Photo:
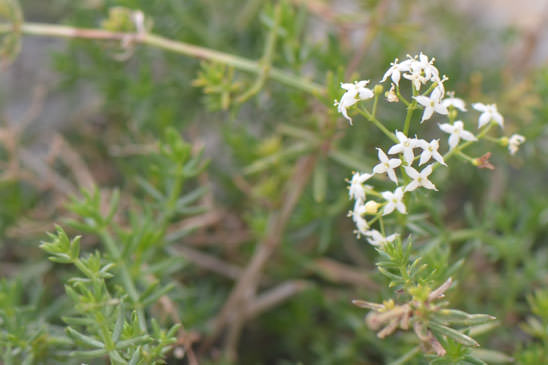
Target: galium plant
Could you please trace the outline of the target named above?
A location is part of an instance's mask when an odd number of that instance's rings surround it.
[[[440,197],[447,188],[442,175],[454,167],[457,159],[476,167],[493,168],[483,142],[496,143],[515,155],[526,138],[518,134],[496,137],[505,122],[495,105],[476,103],[470,106],[445,89],[448,78],[439,73],[434,61],[423,54],[394,61],[376,86],[365,80],[342,84],[342,96],[337,81],[351,78],[367,54],[369,71],[375,68],[375,58],[392,58],[395,54],[384,43],[412,49],[408,21],[412,2],[401,2],[394,10],[387,1],[361,2],[367,12],[338,17],[320,2],[292,0],[247,2],[240,13],[240,3],[202,0],[152,2],[145,0],[113,1],[61,2],[75,9],[67,25],[26,22],[16,0],[0,0],[0,55],[6,63],[16,58],[23,35],[87,39],[70,43],[68,52],[55,55],[55,66],[69,82],[85,80],[102,92],[101,114],[108,122],[99,137],[83,128],[76,132],[81,140],[105,147],[112,161],[106,161],[104,151],[85,158],[125,171],[110,182],[121,190],[87,189],[69,200],[70,219],[54,229],[49,215],[50,234],[41,246],[53,263],[41,270],[63,284],[66,295],[47,305],[16,278],[0,284],[0,345],[4,363],[74,362],[155,363],[166,361],[197,363],[196,347],[207,360],[240,363],[277,362],[286,354],[306,363],[355,363],[367,356],[376,364],[404,353],[394,364],[428,360],[435,365],[511,361],[505,354],[477,348],[481,334],[501,324],[485,311],[502,319],[525,288],[525,279],[512,275],[525,266],[530,277],[541,279],[542,254],[532,260],[509,232],[517,223],[507,214],[488,211],[478,219],[466,209],[469,229],[454,231],[442,217]],[[460,295],[467,285],[458,269],[475,261],[453,258],[466,255],[471,246],[477,252],[487,246],[492,260],[500,258],[503,268],[495,277],[509,282],[505,291],[489,287],[491,296],[504,302],[505,313],[493,305],[479,308]],[[207,132],[228,144],[209,172],[200,176],[200,184],[212,177],[217,192],[233,204],[214,208],[193,205],[204,193],[203,187],[187,192],[186,187],[204,166],[170,126],[188,127],[183,133],[196,137],[196,127],[207,126]],[[366,245],[359,247],[342,224],[348,199],[342,190],[341,167],[359,169],[350,179],[349,194],[355,207],[350,213],[358,235],[376,249],[378,272],[388,279],[387,286],[379,286],[367,268],[372,250]],[[196,251],[179,240],[195,233],[179,219],[211,209],[217,218],[214,224],[200,218],[205,228],[192,239],[205,245]],[[308,36],[307,16],[314,16],[340,31],[325,44],[314,46]],[[360,29],[368,16],[367,36],[345,71],[344,37],[352,26]],[[357,319],[359,311],[347,302],[360,286],[370,288],[368,300],[355,300],[353,304],[370,310],[365,322],[380,340]],[[383,96],[391,111],[408,110],[400,126],[380,113]],[[62,159],[63,166],[49,166],[48,174],[64,178],[71,165]],[[5,143],[11,160],[19,157],[18,143]],[[376,37],[382,40],[378,55],[367,51]],[[375,139],[374,126],[392,143],[388,146]],[[66,184],[53,185],[64,198],[71,194]],[[204,114],[198,99],[200,91],[211,114]],[[366,144],[370,154],[360,157],[355,150]],[[546,354],[538,351],[530,357],[533,364]],[[267,360],[259,343],[271,345]],[[127,171],[126,161],[133,159],[138,168]],[[372,125],[362,129],[357,113]],[[157,143],[149,143],[157,134],[166,136]],[[535,323],[534,338],[544,336]],[[1,139],[9,142],[10,134],[2,130]],[[335,96],[337,109],[327,111]],[[118,144],[130,141],[127,150]],[[220,20],[226,24],[209,28]],[[240,56],[259,54],[257,59]]]
[[[439,282],[439,269],[422,263],[420,254],[413,252],[411,235],[405,239],[405,217],[414,201],[426,198],[423,191],[439,191],[430,176],[439,168],[449,168],[452,159],[459,158],[480,168],[493,168],[488,160],[489,154],[478,157],[472,157],[464,151],[472,145],[484,141],[491,141],[507,147],[512,155],[526,139],[522,135],[494,138],[489,133],[496,124],[502,130],[504,121],[495,104],[486,105],[478,102],[471,106],[481,113],[477,120],[477,134],[468,130],[458,114],[467,112],[465,101],[446,92],[444,83],[449,78],[441,76],[432,59],[421,53],[400,62],[396,59],[373,90],[367,88],[369,80],[340,84],[345,91],[340,100],[334,102],[339,112],[352,124],[349,112],[355,110],[371,123],[379,128],[393,144],[386,152],[377,146],[379,163],[369,172],[355,172],[349,182],[349,198],[354,200],[354,208],[348,214],[355,224],[358,238],[362,236],[376,249],[380,257],[377,263],[378,270],[389,279],[389,286],[409,299],[398,305],[392,298],[380,304],[359,300],[353,300],[354,305],[372,310],[366,317],[366,323],[381,339],[393,333],[398,329],[413,330],[423,351],[442,357],[448,353],[442,342],[453,341],[467,347],[480,346],[470,335],[477,326],[482,326],[494,320],[493,316],[482,314],[469,314],[459,310],[448,308],[450,303],[444,299],[446,293],[454,284],[451,277],[445,278],[443,284]],[[385,95],[388,103],[404,103],[407,111],[401,130],[390,131],[376,118],[377,105],[383,91],[382,83],[391,78],[391,88]],[[438,123],[439,130],[449,135],[447,152],[441,155],[439,139],[426,140],[410,133],[413,113],[422,110],[422,116],[417,129],[418,134],[422,124],[437,115],[448,119],[448,123]],[[402,77],[410,82],[410,97],[402,95],[400,87]],[[463,360],[473,363],[483,362],[465,349]],[[374,99],[369,109],[364,101]]]

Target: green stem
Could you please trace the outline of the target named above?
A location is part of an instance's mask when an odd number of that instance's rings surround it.
[[[404,128],[403,132],[407,137],[409,130],[410,126],[410,122],[414,111],[416,108],[417,104],[415,100],[412,100],[414,101],[410,104],[409,104],[407,108],[407,112],[404,124]]]
[[[396,93],[399,99],[408,107],[409,107],[411,103],[404,97],[401,95],[399,85],[396,85]]]
[[[105,230],[100,231],[99,234],[103,243],[109,253],[113,258],[120,273],[122,284],[126,290],[130,298],[135,305],[138,319],[141,330],[147,333],[146,319],[144,312],[139,303],[139,295],[128,268],[124,260],[122,259],[120,251],[113,238],[109,232]]]
[[[76,258],[73,262],[74,265],[85,275],[91,279],[97,278],[96,277],[82,262],[79,258]]]
[[[172,219],[176,212],[177,201],[181,193],[183,185],[183,173],[182,175],[183,166],[179,165],[174,175],[174,179],[170,189],[169,196],[167,200],[164,208],[164,212],[161,217],[159,225],[163,236],[164,236],[166,232],[171,219]]]
[[[471,163],[471,164],[475,164],[475,159],[469,156],[461,151],[459,151],[455,154],[458,156]]]
[[[261,75],[264,71],[263,65],[260,62],[194,45],[169,39],[153,34],[146,34],[112,32],[99,29],[79,28],[67,26],[31,22],[22,24],[18,30],[23,34],[28,35],[69,38],[76,38],[100,40],[109,40],[128,41],[152,46],[173,52],[193,57],[212,61],[231,66],[239,70]],[[271,68],[267,75],[272,79],[284,84],[317,96],[325,95],[326,91],[325,87],[287,72],[275,68]],[[4,24],[0,24],[0,33],[4,33],[12,31],[14,27]]]
[[[378,128],[388,137],[393,141],[396,143],[399,143],[399,141],[395,135],[391,132],[379,121],[373,116],[364,108],[358,108],[358,112],[371,122]]]
[[[245,93],[238,98],[236,102],[242,103],[259,92],[268,77],[272,64],[272,60],[275,48],[281,17],[281,5],[279,2],[276,6],[274,16],[274,24],[269,33],[267,41],[265,45],[263,57],[260,62],[262,70],[253,86]]]
[[[379,95],[376,93],[375,93],[373,105],[372,109],[372,113],[371,114],[373,118],[376,118],[376,114],[378,101]]]

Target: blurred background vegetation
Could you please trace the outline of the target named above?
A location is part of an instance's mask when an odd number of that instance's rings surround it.
[[[184,328],[178,344],[193,351],[201,363],[221,363],[231,351],[238,354],[237,364],[379,364],[393,362],[417,344],[404,332],[380,341],[363,323],[364,312],[349,303],[354,297],[378,302],[392,294],[374,267],[375,250],[353,236],[345,180],[353,170],[371,170],[381,134],[357,119],[352,130],[331,106],[340,81],[359,79],[379,80],[392,59],[421,51],[436,58],[437,67],[450,78],[445,87],[468,101],[496,102],[506,121],[507,131],[525,135],[528,141],[516,156],[509,157],[502,147],[492,146],[494,171],[480,170],[459,161],[437,184],[446,200],[421,202],[430,217],[408,223],[427,262],[435,266],[442,262],[461,265],[453,274],[459,285],[447,294],[453,306],[472,313],[487,313],[497,316],[499,326],[477,337],[483,348],[501,351],[522,364],[548,364],[548,169],[548,121],[547,10],[538,11],[534,0],[519,3],[532,14],[525,25],[504,17],[504,1],[454,2],[386,0],[286,0],[271,64],[326,87],[326,94],[315,95],[268,78],[257,94],[239,100],[256,81],[256,75],[143,45],[124,50],[119,43],[23,36],[20,56],[0,74],[0,92],[2,163],[0,186],[0,273],[6,280],[0,287],[0,309],[26,308],[18,314],[18,336],[29,339],[34,330],[62,328],[60,317],[74,309],[63,291],[63,282],[73,274],[64,266],[48,262],[37,244],[75,213],[67,211],[67,202],[83,188],[99,187],[103,201],[108,202],[115,187],[121,190],[119,224],[127,227],[129,211],[147,215],[146,180],[156,182],[161,178],[146,168],[169,127],[179,131],[195,153],[203,148],[208,165],[184,190],[204,189],[198,200],[199,209],[188,209],[171,221],[161,250],[178,261],[166,274],[177,283],[169,298]],[[64,24],[86,28],[109,27],[109,9],[119,6],[143,11],[157,35],[255,60],[260,60],[276,17],[274,2],[255,0],[51,0],[21,0],[25,21]],[[255,311],[236,314],[232,322],[221,324],[217,321],[238,279],[242,277],[258,246],[274,239],[273,250],[256,278]],[[393,130],[400,125],[399,113],[381,107],[381,116]],[[97,239],[84,233],[81,249],[91,252],[97,247]],[[187,363],[177,353],[169,352],[168,363]],[[415,356],[408,363],[426,363],[425,357]],[[11,290],[14,282],[20,283],[17,296]],[[71,236],[84,232],[66,228]],[[166,308],[155,310],[164,318]]]

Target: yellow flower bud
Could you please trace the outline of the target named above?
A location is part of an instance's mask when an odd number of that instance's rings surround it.
[[[374,90],[373,88],[374,94],[379,95],[381,95],[383,91],[383,86],[381,84],[377,84],[376,86],[375,84]]]
[[[380,205],[380,204],[375,201],[369,200],[371,201],[366,202],[365,207],[365,213],[368,214],[376,214]]]

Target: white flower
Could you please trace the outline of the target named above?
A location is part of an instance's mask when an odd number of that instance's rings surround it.
[[[391,67],[387,70],[383,77],[384,78],[380,81],[382,82],[386,81],[388,77],[390,77],[394,84],[399,85],[399,83],[401,76],[401,72],[405,72],[410,71],[410,67],[413,60],[411,59],[406,60],[400,63],[398,63],[398,59],[395,59],[395,61],[391,63]]]
[[[385,237],[378,231],[373,229],[366,232],[365,231],[365,236],[366,236],[369,243],[374,246],[379,246],[381,247],[390,242],[394,241],[394,240],[400,235],[396,233],[389,236]]]
[[[423,151],[420,156],[419,166],[420,166],[427,162],[432,158],[433,158],[441,164],[446,165],[444,161],[443,156],[438,152],[439,146],[439,140],[435,139],[430,142],[421,139],[417,141],[417,146],[423,149]]]
[[[338,111],[352,124],[352,119],[348,116],[347,112],[347,108],[355,104],[360,100],[366,100],[372,98],[374,95],[373,91],[365,87],[369,83],[369,79],[357,82],[351,83],[341,83],[341,87],[347,91],[343,95],[340,101],[335,101],[334,105],[338,107]]]
[[[399,102],[399,99],[395,91],[395,86],[393,83],[390,89],[390,90],[385,93],[385,96],[388,102],[392,103],[395,102]]]
[[[525,142],[526,138],[523,136],[518,134],[514,134],[509,138],[508,143],[508,148],[510,152],[510,154],[514,155],[518,150],[520,145]]]
[[[463,129],[463,122],[459,120],[452,125],[447,123],[439,125],[439,128],[443,131],[450,134],[449,143],[450,149],[453,149],[459,142],[461,138],[467,141],[476,141],[477,139],[472,133],[467,131]]]
[[[414,159],[413,149],[417,147],[417,140],[413,138],[408,138],[403,132],[396,131],[396,136],[399,141],[399,143],[393,146],[389,149],[388,154],[394,154],[403,153],[405,161],[410,165]]]
[[[499,113],[495,104],[490,104],[488,105],[480,103],[473,104],[473,108],[481,112],[482,112],[478,120],[478,128],[481,128],[492,120],[499,124],[502,129],[504,121],[503,116]]]
[[[438,69],[433,65],[434,59],[429,60],[428,57],[421,52],[418,56],[412,57],[408,55],[408,59],[398,64],[398,59],[391,63],[391,67],[385,73],[381,82],[386,81],[388,77],[391,77],[393,83],[398,85],[402,75],[402,73],[404,78],[411,80],[415,89],[419,90],[422,84],[424,84],[429,81],[436,82],[440,81]]]
[[[358,200],[365,201],[366,192],[363,183],[369,179],[373,174],[361,173],[355,172],[353,175],[348,188],[349,190],[349,198]]]
[[[447,108],[451,106],[464,112],[466,112],[467,111],[464,100],[451,96],[451,97],[443,99],[441,104]]]
[[[379,148],[377,148],[378,152],[378,156],[380,163],[373,168],[373,173],[378,174],[387,173],[388,177],[397,184],[398,180],[396,175],[394,169],[401,165],[401,159],[389,159],[387,155]]]
[[[435,58],[428,60],[428,57],[421,52],[419,56],[419,60],[414,63],[415,67],[417,67],[421,68],[425,76],[428,80],[435,81],[439,80],[439,72],[437,68],[433,65]]]
[[[434,112],[436,112],[439,114],[447,115],[448,113],[447,107],[441,103],[441,99],[443,90],[439,87],[436,87],[431,93],[430,97],[424,96],[418,96],[414,97],[417,102],[424,107],[423,117],[422,115],[421,123],[431,118]]]
[[[358,238],[366,233],[369,228],[367,221],[362,217],[366,212],[366,208],[362,201],[358,200],[354,204],[354,209],[348,213],[348,216],[351,216],[353,221],[356,225],[357,229],[355,232]]]
[[[404,168],[408,176],[413,180],[406,186],[405,191],[413,191],[419,187],[423,187],[432,190],[437,190],[436,186],[427,178],[432,172],[432,165],[428,165],[427,167],[423,169],[420,173],[412,167],[406,165]]]
[[[396,209],[403,214],[407,214],[406,207],[402,201],[404,193],[402,187],[398,187],[394,192],[386,191],[382,193],[383,198],[387,201],[383,211],[383,215],[389,214]]]
[[[353,231],[357,236],[359,238],[366,233],[369,228],[370,228],[367,222],[364,218],[360,218],[359,221],[355,222],[356,223],[356,227],[357,229]]]
[[[412,62],[410,66],[410,73],[403,74],[404,78],[406,78],[412,81],[414,87],[417,91],[420,90],[422,84],[425,84],[429,81],[442,83],[439,77],[439,72],[435,66],[433,65],[434,59],[428,60],[428,57],[421,52],[419,56],[412,58],[408,56]]]
[[[425,83],[430,80],[423,76],[423,74],[420,69],[413,69],[411,73],[407,73],[403,74],[403,77],[411,81],[415,89],[418,91],[420,90],[422,84],[426,84]]]

